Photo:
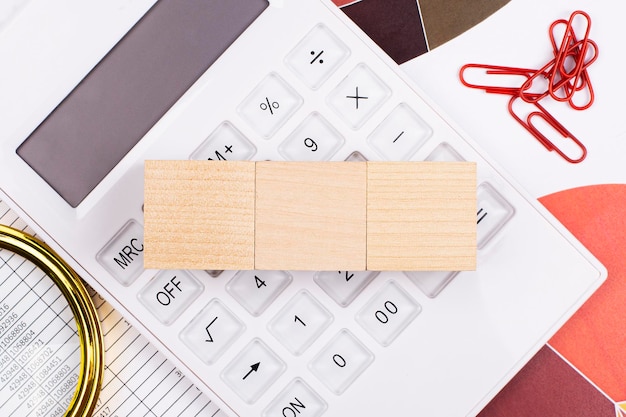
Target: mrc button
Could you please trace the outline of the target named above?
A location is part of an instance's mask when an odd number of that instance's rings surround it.
[[[140,275],[143,270],[144,258],[143,260],[144,246],[144,242],[143,227],[134,220],[129,220],[97,255],[97,260],[117,281],[126,286],[130,285]]]

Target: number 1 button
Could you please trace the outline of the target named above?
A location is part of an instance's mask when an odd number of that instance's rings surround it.
[[[272,320],[268,326],[269,331],[286,347],[295,355],[300,355],[311,345],[328,326],[332,322],[333,317],[308,291],[304,290],[294,296],[289,302]]]

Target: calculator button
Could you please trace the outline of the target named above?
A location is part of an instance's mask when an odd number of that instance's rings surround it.
[[[362,126],[365,122],[391,95],[391,91],[388,86],[365,65],[360,64],[333,90],[328,98],[328,103],[353,129],[357,129]]]
[[[458,275],[459,271],[411,271],[405,273],[411,280],[424,294],[430,298],[434,298]]]
[[[366,162],[367,160],[367,158],[359,152],[357,151],[353,151],[345,160],[345,161],[352,162]]]
[[[389,281],[356,315],[356,321],[377,341],[383,346],[388,346],[408,325],[421,311],[421,306],[403,289],[393,281]]]
[[[315,90],[320,87],[323,83],[347,58],[350,54],[350,51],[325,25],[319,24],[310,31],[305,37],[287,56],[285,60],[287,65],[306,85]]]
[[[200,294],[203,290],[203,286],[200,282],[187,272],[180,270],[171,271],[169,270],[163,270],[156,275],[139,293],[137,297],[152,314],[164,324],[171,324]]]
[[[267,139],[272,136],[293,113],[300,107],[303,102],[302,97],[276,73],[271,73],[266,77],[238,107],[238,112],[247,123],[262,136]]]
[[[351,303],[356,297],[372,280],[380,272],[368,271],[362,271],[358,272],[352,271],[325,271],[321,272],[317,272],[314,277],[314,281],[340,306],[345,307]]]
[[[292,280],[292,276],[288,273],[284,271],[239,271],[227,284],[226,289],[251,315],[256,316],[260,315],[278,296],[289,284]]]
[[[129,220],[122,228],[96,256],[98,261],[117,281],[126,286],[130,285],[143,271],[143,264],[144,242],[143,227],[134,220]]]
[[[486,244],[512,217],[515,211],[514,207],[488,182],[483,182],[478,186],[477,195],[477,245],[478,249],[482,249]]]
[[[187,347],[203,361],[209,365],[215,362],[236,339],[242,334],[245,329],[244,324],[221,302],[217,299],[212,299],[204,308],[180,333],[180,337]]]
[[[442,142],[432,151],[426,159],[426,161],[445,162],[461,162],[465,160],[452,146],[445,142]]]
[[[253,403],[261,396],[286,369],[285,363],[259,339],[254,339],[238,354],[224,370],[220,376],[246,403]]]
[[[368,143],[384,158],[391,160],[408,160],[426,141],[431,136],[433,132],[432,128],[416,113],[407,105],[403,103],[396,107],[393,111],[372,133],[368,138]]]
[[[233,125],[228,122],[224,122],[215,129],[190,157],[192,160],[249,160],[256,152],[255,146],[238,130]]]
[[[296,378],[276,397],[262,413],[262,417],[289,417],[293,416],[308,417],[318,417],[322,415],[327,408],[326,402],[301,379]]]
[[[278,148],[279,151],[286,159],[298,161],[304,161],[309,160],[320,161],[327,160],[338,151],[345,141],[342,135],[328,122],[318,113],[314,112],[305,119],[287,138]]]
[[[301,355],[312,343],[330,324],[333,320],[331,313],[324,307],[307,291],[303,290],[295,295],[288,303],[272,320],[268,325],[268,329],[289,351],[295,355]]]
[[[344,392],[372,362],[374,358],[373,354],[350,332],[346,328],[339,332],[309,364],[310,371],[328,387],[330,391],[338,395]]]

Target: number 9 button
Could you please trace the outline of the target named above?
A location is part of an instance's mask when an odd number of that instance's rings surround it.
[[[313,112],[295,129],[279,147],[279,151],[287,160],[302,161],[321,161],[330,159],[341,147],[345,141],[342,135],[327,121],[318,112]]]
[[[393,281],[389,281],[356,315],[356,321],[377,341],[383,346],[388,346],[408,325],[421,311],[421,307],[409,294]]]

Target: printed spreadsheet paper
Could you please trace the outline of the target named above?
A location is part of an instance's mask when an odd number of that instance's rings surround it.
[[[5,417],[44,416],[62,416],[73,394],[80,360],[75,324],[71,310],[52,281],[30,263],[6,250],[0,250],[0,415]],[[199,390],[116,311],[93,290],[89,288],[103,327],[106,365],[103,384],[94,417],[140,417],[144,416],[225,417],[225,413]],[[25,223],[0,200],[0,223],[32,233]]]

